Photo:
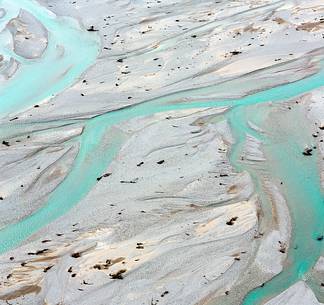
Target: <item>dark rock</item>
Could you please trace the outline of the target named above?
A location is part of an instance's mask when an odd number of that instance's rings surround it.
[[[227,220],[226,224],[231,226],[234,225],[235,221],[239,218],[237,217],[232,217],[228,222]]]
[[[124,269],[119,270],[118,272],[109,274],[109,276],[113,279],[123,279],[123,274],[128,270]]]
[[[167,291],[164,291],[161,295],[161,297],[163,297],[169,293],[169,291],[165,290]]]
[[[50,266],[47,266],[49,267],[44,268],[43,272],[45,273],[50,270],[53,266],[54,265]]]
[[[93,27],[95,26],[91,26],[86,30],[90,32],[95,32],[99,30],[97,30]]]
[[[313,149],[309,148],[305,148],[303,152],[303,155],[308,156],[312,156],[312,153]]]

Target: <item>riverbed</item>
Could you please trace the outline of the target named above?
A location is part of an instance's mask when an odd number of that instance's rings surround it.
[[[0,230],[0,251],[4,253],[18,246],[47,225],[65,215],[74,207],[84,199],[104,176],[111,164],[117,157],[125,142],[125,138],[117,132],[115,128],[128,122],[165,113],[199,110],[224,109],[223,117],[230,125],[233,141],[227,155],[236,173],[248,173],[254,182],[255,193],[260,201],[261,210],[270,212],[271,208],[260,178],[253,164],[244,162],[241,158],[247,137],[252,136],[262,143],[265,160],[263,167],[274,183],[283,182],[280,191],[287,203],[291,220],[291,237],[289,243],[288,255],[282,271],[271,279],[267,280],[262,287],[254,289],[246,295],[242,304],[262,304],[281,293],[300,280],[305,280],[322,254],[323,218],[324,214],[323,191],[321,187],[319,161],[321,157],[314,148],[312,156],[307,157],[302,154],[305,143],[313,147],[316,143],[308,138],[314,129],[300,127],[309,124],[303,112],[293,111],[287,117],[279,111],[277,117],[272,113],[268,122],[265,118],[269,106],[291,102],[324,86],[323,49],[319,48],[305,54],[302,58],[311,65],[306,75],[300,78],[272,86],[252,89],[241,97],[215,98],[207,97],[210,93],[226,91],[228,85],[222,83],[198,88],[188,88],[145,100],[130,105],[126,104],[110,111],[101,108],[101,113],[91,115],[84,113],[75,119],[70,117],[66,122],[69,126],[82,126],[82,132],[75,138],[71,140],[77,142],[78,151],[70,169],[62,181],[52,190],[38,209],[16,222],[7,225]],[[71,87],[85,70],[95,63],[98,53],[99,39],[96,32],[86,31],[75,20],[65,17],[57,17],[41,6],[37,2],[24,0],[16,3],[2,1],[1,5],[8,9],[9,13],[0,19],[5,25],[22,8],[37,18],[48,31],[48,46],[40,58],[31,60],[16,58],[21,66],[16,74],[7,83],[1,84],[1,100],[0,109],[2,117],[12,119],[12,113],[18,113],[43,101],[49,101],[65,89]],[[24,125],[28,129],[37,123],[41,125],[42,121],[27,121],[10,129],[5,123],[0,134],[5,140],[10,133],[21,135]],[[259,222],[270,231],[272,216],[265,213],[264,219]],[[2,48],[0,52],[10,57],[10,53],[7,48]],[[45,119],[46,124],[57,124],[51,119]],[[260,129],[251,128],[250,122],[254,122]],[[64,117],[58,116],[57,122],[62,122]],[[84,122],[82,116],[90,116]],[[104,139],[111,133],[109,140]]]

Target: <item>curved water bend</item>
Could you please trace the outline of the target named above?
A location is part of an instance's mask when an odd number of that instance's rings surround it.
[[[269,136],[260,136],[256,130],[252,131],[253,137],[262,138],[264,152],[267,157],[267,162],[264,162],[264,168],[274,181],[284,181],[282,191],[288,205],[292,222],[292,235],[287,259],[283,271],[260,287],[253,290],[246,295],[242,305],[258,305],[262,302],[270,299],[288,288],[299,280],[305,280],[307,274],[315,264],[321,255],[323,249],[322,242],[317,240],[317,237],[322,235],[324,230],[324,195],[321,185],[317,161],[319,157],[315,151],[313,156],[305,158],[301,153],[305,141],[312,132],[311,128],[300,130],[301,121],[306,118],[294,117],[289,130],[297,133],[290,132],[288,138],[282,136],[281,124],[275,128],[271,126],[268,131],[266,125],[261,128],[272,134]],[[249,164],[241,163],[239,157],[242,151],[246,135],[252,132],[247,122],[256,121],[262,116],[262,108],[258,109],[254,108],[249,111],[249,105],[243,109],[235,108],[227,114],[235,139],[231,161],[238,170],[245,170],[253,173],[253,169],[249,168]],[[291,122],[292,117],[283,119]]]
[[[58,17],[44,7],[43,7],[33,0],[0,0],[0,6],[6,8],[6,14],[0,20],[0,29],[4,27],[8,21],[18,15],[21,9],[26,10],[42,23],[48,32],[48,44],[46,49],[40,58],[31,60],[23,59],[7,48],[5,44],[0,43],[0,53],[8,57],[13,56],[19,63],[19,69],[9,82],[0,87],[0,115],[3,117],[11,113],[31,106],[34,104],[52,97],[72,85],[89,66],[93,64],[99,53],[100,47],[100,37],[91,32],[83,31],[78,23],[71,18],[65,17]]]

